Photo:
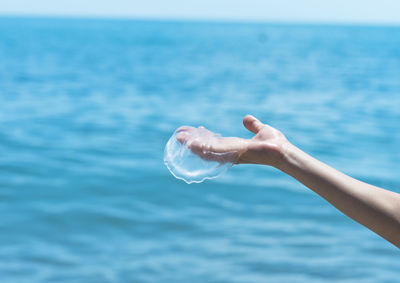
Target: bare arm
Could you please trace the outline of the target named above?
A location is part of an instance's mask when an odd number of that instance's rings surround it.
[[[400,248],[400,194],[373,186],[350,177],[315,159],[292,145],[288,145],[284,157],[278,168],[282,171],[290,175],[321,196],[342,212],[356,221],[365,226]]]
[[[238,138],[222,138],[212,141],[212,144],[206,144],[199,141],[190,143],[190,148],[206,160],[207,156],[202,154],[204,148],[213,152],[221,152],[238,151],[236,163],[241,164],[248,163],[270,165],[288,174],[321,196],[345,214],[373,231],[400,248],[400,194],[370,185],[352,178],[313,158],[290,143],[280,131],[262,123],[253,116],[247,115],[243,122],[246,128],[256,135],[250,140]],[[190,133],[183,130],[178,139],[185,141],[190,139]]]

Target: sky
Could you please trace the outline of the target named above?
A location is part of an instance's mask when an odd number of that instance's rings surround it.
[[[400,25],[400,0],[275,0],[140,0],[34,0],[0,0],[0,15],[28,15],[53,16],[100,17],[167,19],[216,20],[237,21],[296,22],[379,24]]]

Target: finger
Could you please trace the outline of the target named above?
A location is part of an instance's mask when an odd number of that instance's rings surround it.
[[[264,125],[264,124],[259,121],[258,119],[251,115],[246,115],[243,120],[243,124],[247,129],[255,134],[256,134],[261,130]]]
[[[199,130],[199,134],[201,133],[205,134],[204,133],[208,135],[215,135],[215,133],[214,133],[203,126],[199,126],[197,129]]]
[[[232,162],[232,160],[236,159],[236,152],[225,152],[221,154],[218,151],[212,144],[205,144],[197,140],[189,141],[187,145],[190,150],[201,158],[208,161],[215,161],[223,163],[228,162]]]
[[[188,132],[184,131],[182,131],[177,133],[176,138],[179,142],[183,144],[187,142],[190,138],[191,136]]]
[[[189,126],[182,126],[176,130],[176,137],[179,142],[184,143],[191,139],[202,137],[203,139],[208,138],[216,134],[213,133],[202,126],[201,126],[197,128]]]
[[[183,126],[179,127],[176,131],[177,133],[185,131],[189,131],[193,129],[193,127],[189,126]]]
[[[213,158],[215,158],[209,150],[210,150],[210,146],[203,143],[197,140],[192,140],[187,143],[187,147],[195,154],[197,155],[203,159],[208,160],[216,160]]]

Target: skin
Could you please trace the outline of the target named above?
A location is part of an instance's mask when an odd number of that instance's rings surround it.
[[[235,164],[258,164],[272,166],[291,176],[322,197],[346,215],[373,231],[400,249],[400,194],[377,187],[357,180],[340,172],[312,157],[290,143],[282,133],[276,129],[261,122],[251,115],[247,115],[243,121],[244,126],[255,135],[250,139],[245,139],[234,137],[215,137],[213,133],[202,127],[199,129],[210,138],[203,139],[199,138],[191,138],[198,129],[190,127],[181,127],[178,131],[177,139],[181,142],[187,144],[190,149],[204,159],[224,161],[235,160]]]

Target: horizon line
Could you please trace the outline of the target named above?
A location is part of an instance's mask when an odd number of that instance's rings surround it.
[[[281,19],[283,20],[275,19],[256,19],[239,18],[195,17],[186,17],[144,16],[138,16],[132,15],[132,16],[93,14],[60,14],[56,13],[52,14],[22,13],[0,13],[0,18],[21,18],[69,19],[96,20],[111,20],[134,21],[148,21],[171,22],[183,22],[214,23],[248,24],[264,24],[311,25],[345,26],[388,27],[400,27],[400,22],[370,21],[344,21],[326,20],[328,21],[320,20],[303,20],[299,19],[293,20]]]

